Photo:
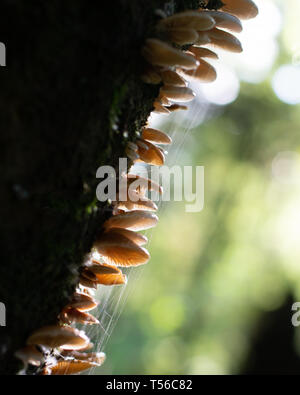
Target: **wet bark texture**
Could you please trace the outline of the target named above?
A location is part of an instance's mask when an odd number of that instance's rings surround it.
[[[120,0],[91,2],[84,0],[2,0],[0,8],[0,41],[5,43],[7,51],[6,67],[0,67],[0,110],[1,212],[1,228],[0,301],[6,305],[6,327],[0,327],[0,374],[15,374],[22,365],[13,356],[15,350],[23,346],[29,334],[39,327],[56,322],[57,315],[73,293],[78,279],[78,271],[85,255],[90,249],[103,221],[111,214],[110,206],[96,201],[95,191],[97,186],[96,171],[100,165],[116,165],[119,157],[123,157],[126,142],[135,140],[137,131],[144,125],[160,87],[145,84],[138,78],[144,66],[140,51],[146,38],[151,37],[157,18],[155,11],[158,7],[170,13],[199,5],[197,1],[185,0],[172,1],[154,0]]]

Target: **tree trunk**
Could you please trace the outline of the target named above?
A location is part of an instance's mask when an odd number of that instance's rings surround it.
[[[111,213],[110,205],[96,201],[95,191],[97,186],[96,171],[100,165],[117,165],[118,158],[124,156],[126,142],[135,140],[136,133],[144,125],[160,86],[145,85],[139,78],[144,65],[140,52],[145,39],[153,34],[157,16],[154,11],[159,7],[170,13],[198,5],[199,1],[121,0],[89,2],[85,0],[18,0],[2,0],[0,14],[0,41],[5,44],[7,53],[6,67],[0,67],[0,83],[1,132],[0,143],[2,170],[0,300],[6,307],[6,327],[0,327],[0,374],[15,374],[21,365],[13,353],[25,344],[29,334],[39,327],[56,322],[57,316],[72,294],[78,281],[78,271],[85,255],[89,251],[102,223]]]

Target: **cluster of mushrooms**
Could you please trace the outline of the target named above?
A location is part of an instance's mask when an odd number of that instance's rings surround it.
[[[94,243],[93,250],[86,259],[80,272],[78,288],[72,299],[59,315],[57,325],[40,328],[28,337],[26,347],[17,351],[16,356],[24,362],[25,367],[30,365],[36,366],[38,374],[75,374],[102,364],[106,354],[90,352],[92,345],[84,331],[76,329],[73,324],[96,325],[100,322],[88,312],[97,307],[98,303],[92,296],[98,284],[109,286],[126,284],[126,276],[119,267],[131,267],[147,263],[150,257],[148,251],[143,247],[147,242],[147,238],[138,232],[155,226],[159,218],[154,213],[158,206],[145,196],[148,190],[162,193],[161,187],[151,180],[137,176],[130,173],[120,175],[124,181],[124,190],[119,190],[116,202],[112,202],[114,214],[104,223],[102,232]],[[215,1],[209,0],[201,2],[201,6],[198,10],[179,13],[169,16],[163,15],[156,27],[156,37],[147,40],[141,52],[147,63],[142,78],[145,83],[161,84],[160,93],[154,103],[154,113],[167,114],[187,107],[182,104],[192,100],[195,95],[188,86],[188,81],[195,79],[201,82],[210,82],[216,80],[216,71],[205,59],[217,59],[218,55],[209,48],[219,48],[234,52],[242,52],[241,42],[230,32],[241,32],[242,28],[240,20],[254,18],[258,12],[256,5],[250,0],[231,0]],[[160,166],[164,164],[165,158],[161,145],[170,144],[172,139],[161,131],[151,128],[146,125],[135,142],[128,142],[126,149],[126,154],[132,164],[139,162]],[[122,193],[123,199],[118,198]]]

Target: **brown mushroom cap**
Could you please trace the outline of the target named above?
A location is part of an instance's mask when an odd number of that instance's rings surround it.
[[[195,97],[195,93],[189,88],[185,87],[178,87],[170,85],[164,85],[161,89],[161,93],[167,97],[170,100],[183,103],[192,101]],[[190,69],[191,73],[194,71]]]
[[[119,266],[135,266],[147,263],[150,258],[148,251],[143,248],[139,246],[123,235],[117,232],[111,230],[104,233],[95,241],[94,246],[97,250],[102,256],[107,263],[112,264]]]
[[[43,371],[43,375],[68,375],[77,374],[84,371],[96,366],[98,366],[98,364],[92,363],[94,362],[75,360],[71,360],[73,361],[61,361],[59,362],[55,365],[50,367],[46,367]]]
[[[151,143],[145,140],[141,139],[140,138],[137,142],[138,147],[138,154],[140,158],[139,161],[142,161],[151,165],[153,165],[160,166],[164,164],[165,160],[164,154],[157,147]]]
[[[167,145],[172,143],[172,139],[165,133],[159,130],[151,128],[144,128],[142,132],[142,137],[143,139],[155,144],[160,144]],[[177,75],[178,75],[179,78],[181,78],[177,73],[173,73]]]
[[[216,80],[217,76],[217,75],[216,71],[214,67],[204,60],[202,59],[200,63],[200,64],[196,70],[188,71],[184,71],[184,75],[188,78],[195,79],[201,82],[212,82]]]
[[[225,31],[215,28],[208,32],[210,40],[210,45],[212,45],[228,51],[238,53],[242,52],[242,46],[240,41],[233,35]]]
[[[183,45],[192,44],[197,41],[198,37],[198,35],[197,31],[193,29],[183,28],[173,28],[168,30],[168,37],[170,41],[176,44],[183,46]]]
[[[145,230],[155,226],[158,221],[158,217],[154,214],[149,212],[139,211],[134,211],[128,212],[116,215],[109,218],[104,224],[104,228],[107,230],[113,228],[123,228],[135,231]]]
[[[42,345],[47,347],[54,348],[60,347],[64,349],[68,349],[77,350],[85,348],[90,344],[89,339],[84,332],[77,329],[65,326],[54,325],[50,326],[43,327],[34,332],[27,340],[27,345]]]
[[[186,12],[177,13],[169,17],[163,19],[159,22],[158,27],[161,28],[170,29],[179,28],[194,29],[198,31],[205,31],[210,29],[215,26],[215,22],[213,18],[208,14],[202,13],[195,11],[184,11]]]
[[[254,2],[251,0],[228,0],[224,1],[225,5],[222,8],[222,10],[234,15],[242,19],[250,19],[256,17],[258,13],[258,9]]]
[[[241,32],[243,28],[239,18],[226,12],[217,11],[213,11],[203,10],[202,12],[209,15],[214,19],[216,23],[215,27],[227,29],[237,33]]]
[[[194,58],[190,56],[162,41],[157,39],[148,39],[145,46],[143,47],[142,52],[143,55],[148,62],[153,65],[170,67],[177,66],[187,69],[192,69],[197,66],[197,62]]]

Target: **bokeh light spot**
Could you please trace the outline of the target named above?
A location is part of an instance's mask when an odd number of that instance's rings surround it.
[[[300,102],[300,67],[292,65],[283,65],[278,69],[273,78],[272,83],[273,89],[278,98],[285,103],[292,105],[299,104]]]

